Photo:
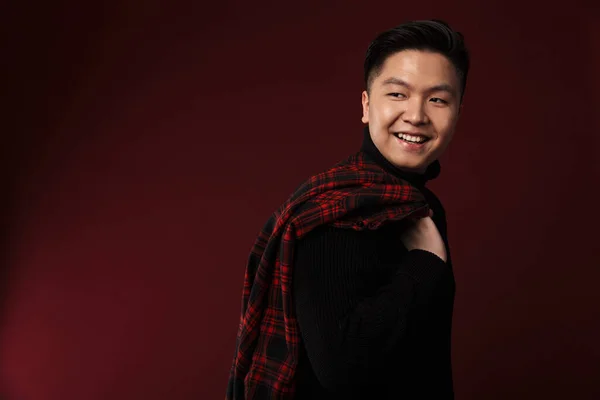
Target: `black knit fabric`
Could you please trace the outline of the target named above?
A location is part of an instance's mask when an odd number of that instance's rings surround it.
[[[323,226],[311,232],[297,243],[293,282],[293,293],[302,342],[297,378],[296,399],[454,399],[450,353],[451,327],[455,285],[450,258],[447,263],[435,255],[423,250],[407,251],[400,240],[402,223],[391,223],[377,230],[358,231]],[[425,187],[426,181],[436,177],[440,170],[439,163],[433,163],[424,175],[406,173],[394,167],[378,152],[366,128],[362,149],[382,167],[419,187],[429,202],[434,212],[434,220],[447,246],[445,213],[438,199]]]

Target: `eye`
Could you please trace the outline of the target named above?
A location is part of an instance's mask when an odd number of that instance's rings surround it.
[[[435,103],[442,104],[448,104],[448,102],[443,99],[439,98],[432,98],[429,100]]]
[[[387,95],[393,97],[398,98],[402,98],[406,97],[403,93],[395,92],[391,93],[390,93]]]

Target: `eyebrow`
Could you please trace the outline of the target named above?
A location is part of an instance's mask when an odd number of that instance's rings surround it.
[[[455,90],[451,85],[443,83],[438,85],[433,86],[426,89],[426,92],[431,92],[444,91],[449,93],[453,95],[455,94]],[[410,84],[403,80],[395,77],[390,77],[383,81],[382,84],[383,86],[388,85],[398,85],[406,87],[408,89],[414,89]]]

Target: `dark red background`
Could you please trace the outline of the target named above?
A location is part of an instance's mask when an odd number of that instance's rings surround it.
[[[412,18],[444,18],[465,34],[473,56],[463,115],[454,142],[442,160],[443,174],[433,185],[447,208],[457,285],[453,356],[457,399],[600,399],[599,278],[597,211],[598,93],[598,18],[596,2],[569,2],[569,7],[526,6],[523,2],[398,2],[394,1],[262,2],[221,1],[213,5],[128,0],[92,7],[84,2],[61,2],[40,6],[14,5],[4,8],[2,27],[7,46],[2,56],[8,80],[2,149],[6,258],[2,290],[1,381],[6,400],[44,400],[221,399],[224,394],[237,325],[244,267],[253,238],[271,212],[307,177],[355,152],[361,141],[360,98],[363,54],[377,32]]]

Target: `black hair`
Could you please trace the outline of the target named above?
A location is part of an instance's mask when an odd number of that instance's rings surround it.
[[[469,54],[462,34],[452,29],[446,22],[439,20],[418,20],[403,23],[378,35],[370,44],[366,53],[364,64],[364,80],[365,86],[368,92],[373,80],[379,75],[386,59],[392,55],[404,50],[418,50],[434,52],[445,56],[455,67],[461,87],[460,97],[461,101],[465,91],[469,66]]]

